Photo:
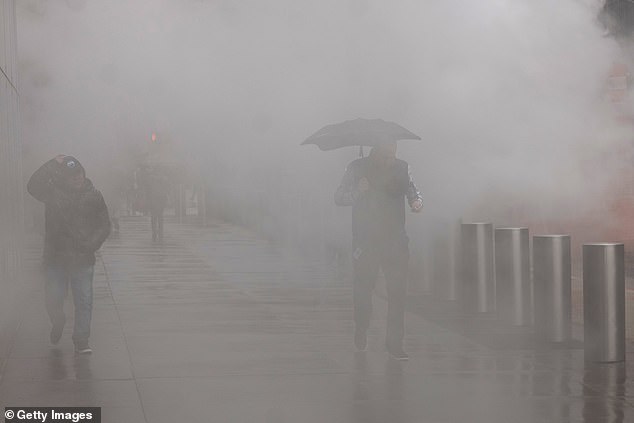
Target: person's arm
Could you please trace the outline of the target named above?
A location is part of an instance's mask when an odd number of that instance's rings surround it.
[[[102,195],[98,190],[96,200],[98,204],[96,213],[97,213],[95,221],[95,228],[87,239],[81,241],[81,249],[90,253],[97,251],[109,236],[111,228],[111,222],[106,204]]]
[[[361,192],[355,182],[355,173],[352,166],[348,166],[339,186],[335,193],[334,198],[335,204],[338,206],[352,206],[360,196]]]
[[[39,201],[47,203],[53,200],[53,190],[54,185],[59,172],[60,162],[57,157],[56,158],[49,160],[33,173],[27,184],[27,191],[35,198]]]
[[[409,205],[413,211],[420,211],[422,208],[423,201],[420,193],[413,180],[410,169],[408,165],[408,187],[406,193],[407,200]]]

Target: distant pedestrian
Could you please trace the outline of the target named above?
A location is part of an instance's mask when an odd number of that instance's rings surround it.
[[[57,344],[61,337],[66,320],[63,308],[69,284],[73,295],[75,318],[72,338],[75,346],[75,351],[80,354],[88,354],[92,352],[89,343],[93,298],[93,282],[95,254],[109,235],[110,229],[110,221],[107,208],[102,195],[85,175],[85,170],[77,159],[71,156],[59,155],[43,165],[33,174],[28,182],[27,189],[32,196],[45,204],[45,234],[43,259],[47,277],[45,290],[47,311],[53,327],[50,333],[50,343]]]
[[[164,210],[168,203],[170,184],[168,178],[160,173],[157,169],[149,169],[144,176],[144,182],[146,205],[151,218],[152,237],[153,241],[162,241],[164,233]]]
[[[120,231],[120,217],[126,212],[127,206],[125,197],[125,193],[121,190],[114,190],[106,197],[106,202],[109,212],[112,226],[113,234],[118,235]]]
[[[117,208],[118,204],[114,204],[116,205],[110,207],[110,210],[112,210],[111,217],[111,222],[113,230],[113,233],[118,235],[120,231],[120,211],[118,207]]]
[[[380,268],[386,279],[388,310],[387,314],[386,347],[391,357],[400,360],[407,360],[408,356],[403,347],[404,328],[409,250],[408,246],[409,240],[405,231],[405,200],[413,212],[422,211],[422,198],[410,175],[408,163],[396,158],[396,141],[373,148],[369,156],[358,159],[349,164],[335,195],[335,203],[340,206],[352,206],[353,266],[354,271],[353,294],[355,331],[354,342],[357,349],[362,351],[366,349],[367,335],[372,309],[372,293]]]

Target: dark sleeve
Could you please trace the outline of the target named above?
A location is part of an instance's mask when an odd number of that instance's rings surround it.
[[[357,190],[355,174],[353,166],[348,166],[340,184],[334,195],[334,201],[337,206],[350,206],[354,204],[360,196],[360,192]]]
[[[53,197],[54,189],[53,189],[55,181],[59,171],[59,164],[55,159],[51,159],[34,172],[27,184],[27,190],[33,197],[42,202],[47,203],[52,201]]]
[[[417,200],[421,200],[422,202],[422,198],[421,195],[412,178],[409,166],[408,167],[408,187],[406,192],[406,196],[409,204],[411,206],[413,202]]]
[[[109,236],[111,228],[111,224],[107,206],[101,193],[97,191],[97,213],[95,221],[95,227],[88,238],[82,241],[82,249],[89,252],[93,252],[98,250]]]

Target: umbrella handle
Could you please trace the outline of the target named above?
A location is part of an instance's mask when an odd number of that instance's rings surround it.
[[[363,147],[361,144],[359,147],[359,157],[362,157],[363,159],[364,155]]]

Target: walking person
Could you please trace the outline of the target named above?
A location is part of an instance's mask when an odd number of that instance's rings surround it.
[[[152,237],[153,241],[162,241],[164,233],[164,210],[168,202],[168,198],[169,182],[167,178],[156,171],[151,171],[147,178],[146,195],[147,205],[151,220]]]
[[[31,177],[27,185],[28,192],[35,198],[45,204],[45,232],[43,260],[46,273],[46,307],[52,326],[50,340],[52,344],[57,344],[61,338],[66,320],[63,308],[69,284],[72,290],[75,317],[72,337],[76,352],[80,354],[88,354],[92,352],[89,344],[93,299],[93,281],[95,258],[95,253],[107,238],[110,231],[110,221],[107,208],[102,195],[85,175],[85,170],[78,160],[71,156],[59,155],[41,166]]]
[[[423,205],[421,196],[410,175],[408,163],[396,158],[397,145],[395,141],[373,147],[369,156],[358,159],[350,163],[335,194],[335,203],[339,206],[352,206],[353,268],[354,272],[353,293],[355,330],[354,341],[356,348],[361,351],[365,351],[367,344],[367,331],[369,326],[372,308],[372,293],[379,271],[383,271],[386,281],[388,309],[387,313],[386,348],[391,357],[398,360],[405,360],[409,358],[403,347],[409,251],[408,245],[409,241],[405,231],[405,201],[413,212],[421,212]]]
[[[112,232],[115,236],[119,234],[120,230],[120,217],[127,214],[127,207],[126,194],[121,185],[118,188],[112,189],[110,191],[105,197],[106,204],[109,212],[112,228]]]

